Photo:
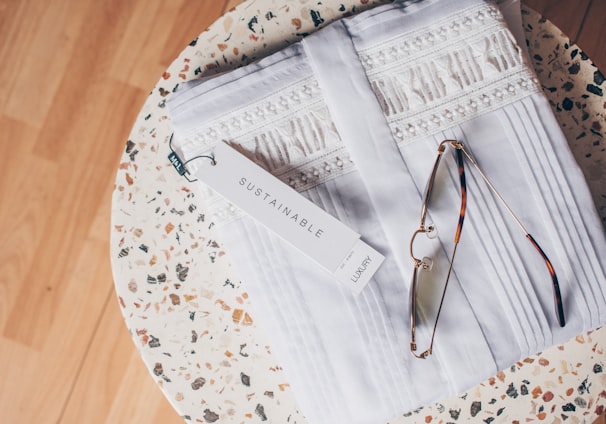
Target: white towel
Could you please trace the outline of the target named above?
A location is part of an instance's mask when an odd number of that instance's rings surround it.
[[[272,347],[287,372],[298,403],[311,423],[378,423],[419,406],[461,392],[523,358],[606,322],[604,283],[606,240],[585,182],[520,47],[520,27],[515,0],[500,6],[481,0],[417,0],[386,5],[334,23],[291,46],[256,63],[209,80],[193,82],[173,95],[168,102],[174,127],[176,147],[184,160],[212,152],[214,144],[225,139],[239,150],[356,231],[387,258],[367,287],[357,296],[334,281],[321,267],[199,183],[219,225],[229,255],[250,293],[259,321],[271,338]],[[433,355],[422,361],[410,355],[409,292],[413,264],[409,254],[410,237],[418,225],[424,190],[441,139],[458,139],[467,146],[516,214],[550,257],[559,278],[567,320],[566,326],[560,329],[554,311],[551,281],[544,262],[471,166],[467,164],[468,209],[463,232],[436,335]],[[434,259],[435,273],[446,268],[460,204],[457,169],[449,154],[439,176],[429,212],[439,231]],[[420,345],[429,340],[442,280],[433,288],[423,288],[417,333]],[[194,161],[189,164],[192,173],[206,162]]]

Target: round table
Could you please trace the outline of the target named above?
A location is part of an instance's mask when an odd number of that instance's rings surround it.
[[[385,2],[364,0],[319,2],[248,0],[222,17],[186,47],[159,79],[135,122],[118,169],[112,207],[111,254],[115,286],[125,321],[146,365],[175,409],[188,422],[247,422],[306,423],[304,416],[298,411],[286,377],[261,328],[257,327],[246,287],[232,269],[210,219],[201,206],[193,185],[176,173],[168,159],[171,125],[165,101],[181,82],[240,66],[272,53],[336,19]],[[601,328],[521,361],[461,395],[393,418],[389,423],[477,421],[526,422],[530,420],[550,422],[592,422],[606,406],[606,328]],[[558,29],[531,10],[523,8],[523,18],[532,62],[579,164],[583,168],[602,220],[606,223],[606,177],[603,166],[606,154],[602,144],[604,121],[604,78],[578,46],[573,45]]]

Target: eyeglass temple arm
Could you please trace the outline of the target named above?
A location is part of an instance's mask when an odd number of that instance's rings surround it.
[[[554,301],[556,313],[560,327],[564,327],[566,323],[561,293],[557,276],[551,262],[543,250],[536,241],[531,235],[527,233],[526,237],[531,243],[543,258],[545,262],[552,279],[552,284],[554,296]]]
[[[459,242],[465,216],[466,212],[467,196],[467,192],[465,172],[462,151],[459,149],[456,150],[457,158],[457,162],[460,182],[461,192],[461,203],[458,223],[455,235],[455,246]]]
[[[541,256],[545,262],[552,280],[553,291],[556,314],[560,326],[564,327],[566,322],[558,279],[553,266],[551,262],[543,250],[536,241],[529,233],[515,214],[482,170],[477,163],[460,142],[460,149],[475,168],[494,194],[500,201],[513,219],[524,233],[526,237]]]
[[[416,318],[416,297],[418,278],[418,273],[419,263],[415,264],[413,279],[411,286],[411,342],[410,349],[413,355],[418,358],[423,359],[432,354],[434,339],[446,292],[452,271],[453,264],[461,234],[466,211],[467,197],[466,181],[462,150],[457,147],[456,152],[461,191],[461,203],[458,223],[455,234],[453,250],[450,258],[448,271],[444,287],[436,316],[429,346],[426,350],[419,354],[416,353],[417,347],[415,338]],[[438,155],[428,185],[423,210],[423,215],[421,224],[423,225],[429,199],[435,178],[436,173],[439,162],[444,149],[444,141],[438,148]],[[412,245],[411,247],[411,257],[412,255]]]
[[[435,161],[433,167],[424,195],[422,210],[420,224],[420,229],[425,229],[425,222],[429,205],[429,203],[432,193],[437,173],[442,156],[445,149],[445,142],[442,142],[438,147],[438,153]]]
[[[449,266],[443,290],[435,320],[429,347],[422,355],[426,353],[431,354],[438,322],[440,316],[448,285],[452,271],[455,257],[462,230],[463,225],[466,212],[467,195],[465,171],[462,152],[457,147],[456,152],[458,169],[461,191],[461,201],[459,218],[455,234],[453,249],[449,262]]]

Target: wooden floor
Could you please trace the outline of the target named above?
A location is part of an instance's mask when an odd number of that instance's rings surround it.
[[[124,324],[113,289],[109,257],[109,230],[110,200],[117,164],[132,124],[150,89],[171,61],[192,38],[240,0],[123,0],[6,0],[0,2],[0,346],[0,423],[181,423],[145,369]],[[606,0],[527,0],[535,9],[541,10],[578,43],[601,68],[606,70]]]

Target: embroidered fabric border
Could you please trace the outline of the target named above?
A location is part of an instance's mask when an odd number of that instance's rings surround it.
[[[178,141],[185,160],[200,155],[208,155],[218,141],[223,140],[287,184],[298,191],[303,191],[328,180],[353,170],[354,166],[333,122],[317,81],[311,76],[295,83],[287,88],[247,105],[203,126],[190,136]],[[238,211],[208,189],[207,196],[209,209],[218,221],[230,220],[238,216]],[[194,162],[189,165],[192,170],[199,165]]]
[[[525,62],[525,56],[508,29],[499,10],[491,5],[478,5],[463,10],[457,14],[421,30],[404,34],[375,46],[360,51],[360,58],[368,78],[386,117],[391,130],[399,145],[410,143],[424,136],[444,130],[481,114],[489,112],[540,90],[537,79]]]
[[[540,90],[537,79],[525,62],[525,56],[506,26],[500,11],[493,5],[482,4],[465,9],[448,18],[359,51],[360,60],[394,137],[400,147],[521,99]],[[186,159],[199,155],[208,155],[217,141],[224,140],[284,182],[300,192],[355,169],[330,114],[317,80],[311,75],[279,91],[248,104],[205,125],[179,143]],[[219,222],[238,216],[237,210],[208,190],[209,210],[215,213]]]

